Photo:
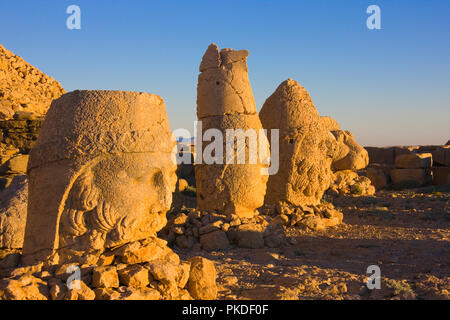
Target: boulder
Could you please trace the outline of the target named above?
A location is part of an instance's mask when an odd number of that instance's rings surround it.
[[[427,169],[391,169],[391,177],[394,187],[401,188],[411,188],[423,186],[432,183],[432,175],[431,170]]]
[[[376,163],[379,164],[394,164],[395,157],[394,148],[395,147],[365,147],[369,155],[369,158],[370,164]]]
[[[201,243],[203,249],[208,251],[219,250],[223,250],[228,248],[230,244],[225,232],[223,231],[218,230],[218,231],[211,232],[200,236],[200,245]]]
[[[14,156],[5,162],[0,168],[0,174],[26,174],[28,161],[29,156],[27,155],[19,154]]]
[[[149,270],[138,264],[132,265],[118,271],[119,278],[122,285],[129,287],[139,288],[146,287],[149,283]]]
[[[335,172],[335,179],[333,183],[330,187],[334,192],[341,194],[366,195],[371,195],[375,194],[375,187],[371,184],[371,180],[367,177],[363,176],[359,176],[356,172],[349,170],[344,170]]]
[[[112,266],[105,266],[103,267],[97,267],[93,269],[92,280],[92,286],[95,288],[118,288],[119,286],[119,279],[116,267]]]
[[[57,81],[43,73],[22,59],[0,45],[0,76],[0,94],[0,120],[8,120],[12,118],[16,112],[20,119],[25,114],[45,115],[50,106],[51,101],[58,98],[66,92]]]
[[[235,235],[235,241],[238,247],[245,248],[249,248],[253,249],[264,248],[265,241],[264,240],[264,235],[265,229],[261,225],[254,223],[250,223],[246,224],[243,224],[237,227]]]
[[[67,290],[67,291],[64,297],[64,300],[85,300],[83,301],[90,300],[94,300],[96,297],[95,291],[90,288],[82,281],[79,282],[79,287],[75,286],[72,288]]]

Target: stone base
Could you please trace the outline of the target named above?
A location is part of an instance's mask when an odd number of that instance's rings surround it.
[[[205,300],[217,298],[216,273],[213,262],[200,257],[195,257],[182,263],[178,256],[168,247],[166,241],[155,237],[141,241],[130,243],[103,253],[98,257],[96,263],[86,264],[69,263],[54,265],[49,265],[45,263],[24,267],[18,267],[17,252],[6,254],[0,262],[0,300],[153,300],[187,300],[198,299]],[[78,273],[80,281],[73,281]]]

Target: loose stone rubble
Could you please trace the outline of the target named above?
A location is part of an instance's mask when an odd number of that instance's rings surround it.
[[[195,166],[195,171],[197,191],[197,205],[200,210],[213,210],[230,216],[234,214],[242,218],[251,218],[257,213],[256,209],[263,205],[266,189],[267,175],[263,174],[265,161],[269,155],[267,139],[265,135],[259,133],[262,126],[258,116],[248,76],[246,60],[248,54],[247,50],[235,51],[231,49],[223,49],[219,52],[218,46],[211,44],[206,51],[200,66],[200,73],[198,81],[197,112],[198,119],[203,122],[201,136],[209,129],[219,130],[223,135],[225,141],[214,141],[217,146],[223,150],[223,155],[219,157],[223,164],[209,164],[205,161]],[[254,164],[249,163],[251,149],[249,139],[245,139],[245,148],[237,150],[239,144],[226,140],[226,129],[240,129],[246,131],[250,129],[257,134],[256,141],[256,152],[262,143],[266,147],[263,153],[258,152],[256,160]],[[234,156],[231,161],[227,162],[227,144],[233,144]],[[237,159],[239,153],[245,154],[245,164],[238,164]],[[196,151],[201,156],[206,148],[211,147],[204,141],[201,149]]]
[[[213,263],[206,259],[197,257],[185,262],[181,262],[178,256],[167,246],[167,242],[156,237],[151,237],[144,240],[134,242],[112,249],[106,250],[95,264],[85,264],[71,263],[59,265],[51,265],[43,263],[27,267],[0,269],[0,277],[4,277],[0,282],[0,300],[145,300],[200,299],[204,300],[215,299],[217,295],[216,274]],[[80,270],[81,278],[79,282],[71,279],[76,269]]]
[[[343,218],[342,213],[335,209],[331,203],[324,203],[317,205],[306,205],[294,206],[283,202],[278,205],[265,205],[259,209],[259,215],[249,219],[240,218],[236,215],[231,217],[215,212],[201,211],[194,208],[187,208],[177,213],[173,213],[169,215],[167,226],[161,231],[160,236],[182,249],[215,251],[231,249],[235,247],[248,248],[281,247],[289,244],[290,239],[285,236],[287,228],[300,228],[310,230],[322,230],[341,223]]]

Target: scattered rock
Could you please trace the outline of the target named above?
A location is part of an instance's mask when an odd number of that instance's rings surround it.
[[[204,258],[200,257],[195,257],[189,260],[190,264],[190,274],[189,279],[187,285],[188,290],[190,294],[194,299],[201,300],[212,300],[216,299],[217,295],[216,277],[216,271],[213,262]]]
[[[64,300],[93,300],[97,297],[96,296],[95,292],[86,285],[83,281],[78,282],[79,286],[78,288],[76,284],[72,289],[68,289],[66,294]]]
[[[104,267],[97,267],[93,269],[92,282],[92,286],[95,288],[118,288],[119,286],[119,279],[116,267],[112,266],[106,266]]]
[[[119,279],[120,279],[120,283],[128,287],[139,288],[146,287],[150,283],[149,274],[149,270],[140,265],[132,265],[118,271]]]
[[[226,234],[224,231],[217,230],[219,231],[214,231],[200,236],[200,244],[202,245],[203,249],[208,251],[217,250],[224,250],[228,248],[230,244]]]

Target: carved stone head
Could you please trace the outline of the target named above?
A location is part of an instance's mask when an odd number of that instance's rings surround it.
[[[269,204],[276,204],[284,202],[294,205],[314,205],[319,204],[321,198],[333,179],[333,174],[331,170],[331,160],[328,154],[327,140],[329,141],[330,134],[321,123],[319,114],[308,92],[296,81],[289,79],[282,83],[270,97],[265,102],[260,112],[260,119],[265,129],[280,129],[280,169],[278,173],[269,177],[265,202]]]
[[[111,91],[76,91],[67,94],[52,103],[35,146],[31,152],[28,170],[29,180],[29,202],[24,247],[24,264],[47,259],[84,262],[109,248],[155,235],[166,223],[166,212],[170,207],[176,182],[176,165],[172,160],[171,153],[174,147],[163,100],[158,96],[146,93]]]

